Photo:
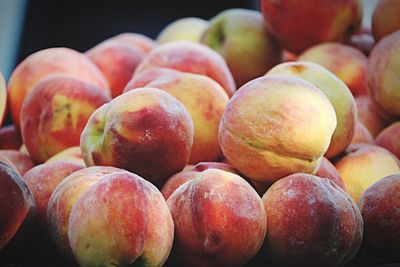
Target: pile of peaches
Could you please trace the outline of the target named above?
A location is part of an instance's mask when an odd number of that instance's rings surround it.
[[[183,18],[165,27],[155,41],[139,33],[122,33],[105,40],[84,52],[62,47],[47,48],[33,53],[17,65],[7,82],[0,78],[0,122],[8,115],[13,124],[0,127],[0,259],[31,239],[57,247],[67,265],[92,266],[310,266],[333,267],[349,264],[360,251],[383,258],[388,262],[400,261],[400,6],[397,0],[380,0],[372,16],[372,29],[361,28],[362,2],[357,0],[330,1],[260,0],[260,11],[240,9],[225,10],[208,21],[198,18]]]

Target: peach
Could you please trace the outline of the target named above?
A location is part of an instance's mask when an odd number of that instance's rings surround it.
[[[217,161],[222,155],[221,149],[218,140],[218,126],[223,113],[228,103],[229,99],[223,88],[216,82],[210,78],[202,75],[180,72],[167,75],[167,74],[155,79],[144,86],[157,88],[169,93],[183,104],[191,116],[194,127],[194,135],[193,144],[189,161],[189,165],[204,161]],[[134,81],[141,80],[141,74],[148,76],[144,70],[131,80],[125,90],[125,92],[138,87]]]
[[[39,81],[45,77],[53,74],[64,73],[88,82],[102,89],[106,94],[110,94],[108,82],[94,63],[93,63],[84,55],[74,50],[67,48],[48,48],[34,53],[25,59],[16,67],[11,75],[8,85],[9,101],[11,114],[14,124],[18,129],[20,126],[20,113],[24,99],[37,83]]]
[[[47,212],[48,202],[54,190],[61,181],[70,174],[78,170],[83,168],[84,166],[68,162],[62,161],[56,161],[58,162],[49,163],[38,165],[34,167],[25,173],[23,177],[34,197],[36,205],[36,223],[37,229],[42,234],[46,231],[47,227]]]
[[[83,157],[87,166],[104,165],[122,168],[140,175],[158,186],[162,185],[168,177],[184,168],[189,159],[193,141],[193,122],[186,108],[173,96],[159,89],[143,87],[123,94],[114,99],[109,103],[96,110],[91,117],[82,133],[81,140],[81,148]]]
[[[400,208],[400,173],[383,178],[366,189],[360,198],[359,205],[364,221],[365,228],[363,244],[370,254],[377,255],[384,258],[386,263],[393,260],[400,260],[399,254],[398,252],[400,248],[400,230],[397,223],[400,221],[400,214],[398,211]]]
[[[356,122],[356,126],[354,135],[352,140],[351,143],[363,143],[372,144],[374,143],[374,139],[368,129],[358,120]]]
[[[14,125],[5,125],[7,126],[0,127],[0,149],[6,149],[19,150],[22,144],[22,138],[20,132],[16,129]]]
[[[97,66],[102,72],[109,83],[111,91],[111,94],[113,98],[121,94],[124,88],[132,76],[136,68],[146,54],[140,50],[126,44],[117,41],[107,40],[92,48],[85,53]]]
[[[52,156],[65,149],[72,146],[78,146],[80,142],[80,136],[83,129],[92,113],[99,107],[111,99],[103,91],[89,83],[70,76],[58,74],[47,77],[38,82],[26,97],[21,110],[21,127],[22,137],[32,159],[39,163],[44,162]]]
[[[69,221],[68,235],[72,250],[80,266],[126,266],[130,265],[153,266],[162,266],[169,256],[172,246],[174,235],[174,226],[169,209],[163,197],[156,187],[137,175],[125,171],[108,174],[89,188],[86,192],[81,195],[72,209]]]
[[[373,102],[369,96],[356,96],[355,100],[357,108],[357,116],[359,120],[369,131],[373,137],[376,137],[379,133],[381,131],[390,124],[391,119]]]
[[[376,104],[385,112],[391,115],[400,116],[400,85],[399,78],[400,66],[399,62],[400,54],[400,30],[388,35],[375,45],[369,57],[367,75],[367,80],[369,88],[369,94]]]
[[[361,244],[363,232],[363,223],[360,211],[355,203],[343,189],[330,180],[308,174],[298,173],[286,177],[273,184],[267,191],[262,198],[268,220],[268,232],[265,242],[266,257],[278,266],[311,266],[332,267],[341,266],[350,261],[356,254]]]
[[[163,28],[157,37],[157,41],[162,44],[169,42],[178,41],[187,41],[200,42],[201,37],[203,33],[209,24],[209,21],[200,18],[194,17],[186,17],[175,20]]]
[[[400,29],[400,6],[397,0],[379,0],[372,15],[372,30],[374,38],[378,42],[383,38],[391,33]]]
[[[271,69],[266,75],[273,75],[278,74],[283,75],[287,75],[300,78],[310,82],[317,86],[329,99],[334,108],[337,120],[337,125],[334,132],[328,149],[324,157],[331,158],[337,155],[345,149],[350,144],[354,134],[356,115],[356,107],[353,96],[346,85],[338,78],[327,69],[315,63],[302,61],[290,62],[280,64]]]
[[[5,158],[11,162],[16,169],[19,174],[23,176],[26,172],[35,166],[35,165],[30,156],[24,153],[17,150],[13,150],[3,149],[1,150],[0,151],[0,156]]]
[[[338,186],[345,190],[344,184],[342,179],[337,169],[336,168],[327,158],[323,157],[320,165],[315,175],[319,177],[328,179],[332,181]]]
[[[354,96],[355,95],[367,95],[366,75],[367,63],[368,59],[361,51],[348,45],[337,43],[323,43],[311,47],[301,54],[298,59],[301,61],[310,61],[319,64],[332,72],[346,84]]]
[[[224,155],[232,166],[249,178],[262,183],[269,184],[285,176],[298,172],[312,173],[316,171],[324,154],[327,150],[334,131],[336,127],[336,117],[334,108],[327,97],[314,84],[298,78],[280,75],[272,75],[258,78],[242,86],[231,99],[222,117],[219,129],[219,141]]]
[[[152,49],[156,47],[157,43],[153,40],[145,35],[137,33],[125,32],[120,34],[119,34],[108,39],[106,40],[110,40],[119,42],[122,44],[128,45],[134,48],[141,50],[145,54],[152,50]]]
[[[11,167],[1,161],[0,162],[0,239],[0,251],[5,247],[16,234],[23,225],[23,224],[34,216],[35,210],[35,204],[33,196],[28,187],[20,175]]]
[[[0,73],[0,128],[6,116],[7,110],[7,93],[5,81],[3,76],[1,72]]]
[[[201,42],[216,51],[224,57],[238,87],[253,79],[260,77],[271,68],[280,62],[282,54],[282,49],[274,37],[270,35],[264,21],[263,15],[259,11],[239,8],[233,8],[222,11],[211,19],[201,38]]]
[[[386,176],[400,172],[400,162],[394,155],[387,150],[378,146],[365,144],[351,147],[345,156],[335,163],[335,166],[339,172],[343,180],[346,190],[353,199],[358,203],[359,198],[364,191],[371,185]]]
[[[184,170],[175,174],[169,178],[163,186],[161,192],[166,200],[167,200],[172,193],[180,186],[188,181],[197,177],[199,173],[209,169],[218,169],[222,170],[236,174],[239,174],[237,170],[232,167],[228,164],[219,162],[201,162],[193,166],[193,165],[186,166]]]
[[[284,48],[295,53],[299,53],[316,44],[324,42],[342,42],[348,40],[352,34],[357,30],[361,23],[363,11],[361,0],[345,0],[341,1],[331,0],[322,1],[316,0],[303,1],[299,2],[296,0],[262,0],[260,3],[260,8],[264,16],[267,26],[270,31],[281,43]]]
[[[388,127],[383,130],[376,138],[375,140],[375,144],[384,148],[385,148],[391,152],[400,160],[400,121],[392,124]]]
[[[124,89],[124,93],[130,90],[135,88],[144,87],[148,84],[154,80],[159,78],[163,76],[170,76],[174,75],[178,77],[178,76],[182,74],[183,72],[168,68],[155,67],[155,68],[148,69],[141,72],[133,76]]]
[[[48,163],[58,161],[65,161],[85,166],[85,163],[83,159],[80,146],[75,146],[68,148],[56,154],[47,160],[45,163]]]
[[[47,220],[50,233],[55,243],[60,251],[71,260],[73,257],[68,238],[68,230],[70,213],[77,200],[82,193],[87,191],[92,185],[103,177],[110,173],[124,171],[121,169],[103,166],[96,166],[94,167],[90,167],[75,171],[60,182],[54,190],[48,202],[47,215]]]
[[[222,86],[229,96],[232,96],[236,89],[236,86],[232,75],[223,57],[213,50],[205,45],[198,43],[186,41],[177,41],[160,45],[148,53],[136,69],[134,75],[135,75],[147,69],[158,67],[169,68],[181,71],[192,73],[205,75],[211,78],[217,82]]]
[[[243,179],[238,175],[221,170],[209,169],[203,172],[199,172],[197,177],[182,185],[168,198],[167,203],[171,211],[175,226],[175,241],[173,251],[173,255],[181,262],[180,266],[242,266],[252,258],[261,248],[267,229],[267,221],[261,200],[254,189]]]

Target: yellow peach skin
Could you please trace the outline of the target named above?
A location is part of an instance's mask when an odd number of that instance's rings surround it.
[[[242,86],[230,101],[223,115],[219,129],[219,139],[222,150],[229,163],[243,174],[251,179],[264,183],[271,183],[285,176],[298,172],[314,173],[319,165],[323,155],[327,150],[336,125],[336,117],[335,112],[328,98],[315,86],[311,83],[298,78],[280,75],[270,75],[272,76],[258,78]]]
[[[217,161],[222,155],[218,139],[218,127],[220,120],[229,100],[228,96],[219,84],[206,76],[175,71],[174,73],[162,75],[143,86],[157,88],[167,92],[177,98],[183,104],[190,114],[194,125],[194,134],[193,145],[189,161],[189,164],[194,164],[203,161]],[[127,91],[136,88],[135,81],[137,80],[140,82],[142,74],[146,76],[147,70],[135,76],[124,90]]]
[[[337,125],[332,137],[329,147],[324,157],[330,158],[336,156],[346,148],[350,144],[354,134],[355,128],[356,112],[356,105],[353,97],[349,89],[343,82],[327,69],[315,63],[302,61],[290,62],[280,64],[271,69],[266,75],[273,75],[277,74],[282,75],[287,75],[300,78],[309,81],[318,87],[327,97],[334,108],[337,120]]]
[[[371,185],[386,176],[400,172],[400,167],[398,159],[393,154],[386,150],[377,146],[364,144],[365,145],[359,145],[352,151],[338,161],[335,165],[343,180],[346,190],[353,199],[357,202],[364,191]]]

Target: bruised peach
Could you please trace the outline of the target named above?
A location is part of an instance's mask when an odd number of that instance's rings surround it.
[[[197,177],[182,185],[168,198],[167,203],[173,217],[175,226],[175,240],[173,254],[181,264],[180,266],[242,266],[252,258],[261,248],[267,229],[267,221],[261,200],[254,189],[243,179],[238,175],[221,170],[209,169],[203,172],[199,172]]]
[[[22,137],[31,157],[38,163],[44,162],[52,156],[61,151],[69,147],[79,145],[81,133],[89,118],[96,109],[111,99],[99,88],[91,84],[70,76],[57,74],[47,77],[39,82],[35,86],[26,97],[21,110],[21,127]]]
[[[160,187],[169,176],[183,169],[189,160],[193,142],[193,122],[186,108],[173,96],[159,89],[143,87],[123,94],[114,99],[109,103],[96,110],[91,117],[82,133],[81,140],[81,148],[83,157],[87,166],[104,165],[122,168],[134,172]]]
[[[280,75],[271,75],[256,79],[242,86],[230,101],[222,117],[219,129],[219,141],[224,155],[232,166],[247,177],[258,182],[269,184],[285,176],[298,172],[314,173],[318,167],[323,155],[327,150],[336,126],[336,117],[334,108],[327,97],[314,84],[298,78]]]

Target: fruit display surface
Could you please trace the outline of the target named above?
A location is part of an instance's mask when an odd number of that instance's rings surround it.
[[[80,47],[61,40],[25,51],[31,27],[26,26],[19,58],[9,73],[0,70],[0,267],[162,267],[400,267],[400,75],[400,12],[393,0],[327,0],[323,1],[265,0],[233,1],[229,4],[221,0],[202,15],[189,10],[203,10],[194,2],[177,17],[163,20],[173,9],[164,3],[157,7],[164,11],[150,25],[160,24],[155,32],[145,27],[150,11],[146,4],[133,4],[139,17],[131,16],[132,27],[97,25],[104,35],[100,38],[87,37],[89,43]],[[104,10],[114,7],[100,2],[92,14],[105,15]],[[59,6],[68,15],[73,8],[62,1]],[[28,24],[35,9],[35,4],[28,4]],[[65,33],[74,31],[75,24],[72,20]],[[85,39],[76,31],[71,40]],[[81,21],[83,30],[91,23]]]

